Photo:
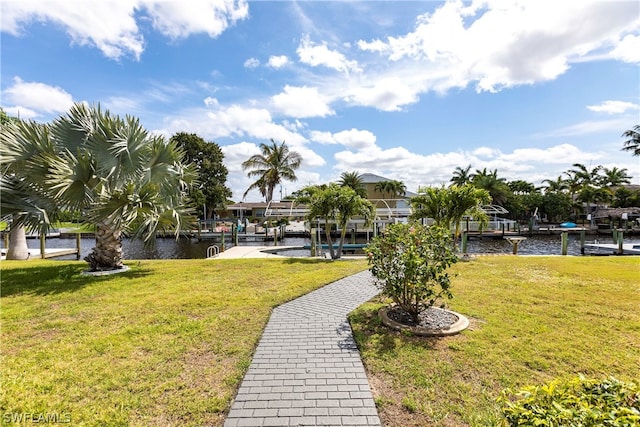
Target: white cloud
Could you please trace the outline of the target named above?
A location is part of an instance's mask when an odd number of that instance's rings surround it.
[[[311,131],[310,134],[310,139],[315,142],[317,142],[321,144],[337,144],[337,143],[333,137],[333,135],[331,132],[323,131]]]
[[[237,21],[246,18],[248,14],[248,3],[243,0],[191,0],[187,2],[159,1],[143,1],[142,3],[151,17],[154,28],[163,34],[174,39],[187,37],[195,33],[205,33],[214,38],[218,36]]]
[[[613,131],[618,133],[620,129],[624,129],[628,124],[625,119],[610,119],[612,120],[596,121],[587,121],[546,132],[532,135],[537,138],[562,137],[577,136],[603,132],[609,132]]]
[[[289,58],[285,55],[281,55],[279,56],[270,56],[267,65],[272,68],[278,69],[283,67],[289,63]]]
[[[390,50],[390,46],[386,43],[378,39],[372,40],[374,41],[369,42],[362,40],[357,41],[357,45],[361,50],[365,51],[376,52],[381,53]]]
[[[383,111],[398,111],[404,105],[417,102],[417,92],[419,92],[419,86],[413,86],[399,78],[395,77],[383,78],[370,85],[363,85],[349,89],[344,99],[348,102],[356,105],[371,106]]]
[[[238,20],[248,17],[248,4],[243,0],[197,0],[179,3],[157,0],[130,2],[100,2],[96,1],[74,2],[63,0],[36,1],[32,0],[10,1],[3,1],[1,19],[1,30],[17,36],[24,31],[23,26],[34,21],[49,21],[64,28],[75,44],[95,46],[107,57],[116,60],[128,54],[138,60],[144,49],[144,40],[135,17],[150,18],[155,29],[167,36],[175,39],[189,36],[190,34],[203,32],[212,37],[216,37]]]
[[[310,117],[324,117],[335,114],[328,104],[326,97],[320,94],[317,88],[313,87],[295,87],[286,85],[283,92],[272,97],[271,102],[275,109],[291,117],[301,118]]]
[[[340,144],[348,148],[360,151],[366,150],[370,148],[375,149],[376,148],[376,136],[371,132],[367,130],[351,129],[338,132],[331,135],[330,136],[331,143]],[[323,140],[326,141],[330,135],[322,134],[321,135],[317,135],[319,142]]]
[[[588,56],[613,47],[612,56],[630,62],[636,60],[638,55],[638,35],[621,36],[640,29],[639,6],[634,2],[604,2],[600,1],[568,2],[488,0],[469,4],[458,1],[448,1],[432,13],[419,16],[413,31],[403,35],[389,36],[385,42],[378,39],[369,42],[361,40],[357,44],[362,51],[379,52],[398,64],[399,68],[413,67],[417,71],[423,69],[425,89],[439,85],[444,90],[453,87],[463,87],[475,81],[477,91],[496,91],[506,87],[555,79],[568,70],[572,62],[585,60]]]
[[[243,64],[245,68],[250,68],[248,69],[256,68],[260,65],[260,61],[257,59],[252,57],[252,58],[247,59]]]
[[[616,59],[626,62],[631,63],[640,63],[640,35],[633,35],[629,34],[624,37],[611,52],[611,56]]]
[[[8,108],[3,108],[9,117],[17,117],[21,119],[35,119],[41,115],[35,111],[28,108],[22,107],[6,107]]]
[[[346,73],[353,72],[357,72],[361,71],[357,61],[348,60],[342,53],[329,49],[325,41],[320,44],[316,44],[310,40],[308,36],[302,37],[302,39],[296,51],[299,56],[301,62],[313,66],[322,66]]]
[[[640,109],[640,105],[624,101],[620,101],[608,100],[598,105],[593,105],[587,106],[587,110],[588,109],[595,112],[600,112],[610,114],[620,114],[624,113],[629,110],[636,110]]]
[[[30,118],[38,117],[45,113],[49,114],[65,112],[73,105],[73,97],[63,89],[38,82],[26,82],[15,76],[13,85],[7,88],[3,92],[3,103],[14,104],[12,105],[7,105],[6,111],[13,107],[16,111],[22,111],[20,116],[26,118],[26,114],[30,115]]]
[[[488,147],[480,147],[472,151],[472,155],[479,157],[494,157],[498,152],[498,150]]]

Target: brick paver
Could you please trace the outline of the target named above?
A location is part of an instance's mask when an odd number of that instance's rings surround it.
[[[370,272],[365,271],[338,281],[283,305],[275,309],[266,327],[248,371],[244,378],[225,423],[224,427],[247,426],[381,426],[360,356],[352,335],[352,331],[346,317],[348,313],[377,294]]]

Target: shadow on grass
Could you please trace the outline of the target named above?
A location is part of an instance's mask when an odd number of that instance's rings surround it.
[[[399,348],[409,346],[426,350],[435,350],[437,343],[443,338],[439,337],[423,337],[415,336],[407,332],[402,332],[391,329],[383,325],[378,315],[378,310],[385,305],[380,302],[369,302],[358,308],[349,315],[349,320],[354,333],[354,338],[359,349],[366,352],[374,352],[380,356],[394,356]]]
[[[52,263],[48,265],[28,266],[21,268],[3,268],[1,274],[2,288],[0,294],[4,297],[27,294],[40,295],[46,295],[77,291],[88,285],[103,282],[107,282],[115,278],[134,279],[146,276],[152,272],[148,269],[138,268],[132,268],[127,271],[113,275],[98,276],[82,275],[81,273],[87,270],[87,264],[81,263],[70,264],[66,263]]]
[[[284,263],[287,264],[326,264],[330,260],[315,258],[294,257],[290,257],[285,259]]]

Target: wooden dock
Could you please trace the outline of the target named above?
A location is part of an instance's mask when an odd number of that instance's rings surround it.
[[[79,258],[79,253],[77,248],[50,248],[46,249],[43,255],[40,249],[36,248],[28,248],[29,258],[38,259],[46,259],[59,257],[71,255],[75,255],[78,260]],[[5,260],[6,258],[6,249],[3,248],[0,253],[1,258],[0,259]]]
[[[609,244],[596,243],[592,244],[584,244],[585,252],[586,254],[589,250],[589,254],[596,255],[640,255],[640,244],[634,244],[632,243],[619,245],[617,244]]]

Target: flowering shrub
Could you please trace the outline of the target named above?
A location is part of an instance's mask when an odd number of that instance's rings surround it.
[[[428,227],[417,224],[395,224],[388,227],[381,236],[376,237],[365,249],[372,273],[383,294],[389,297],[416,322],[420,313],[435,304],[440,297],[452,298],[450,277],[446,270],[458,260],[450,244],[451,238],[451,231],[435,226]]]

